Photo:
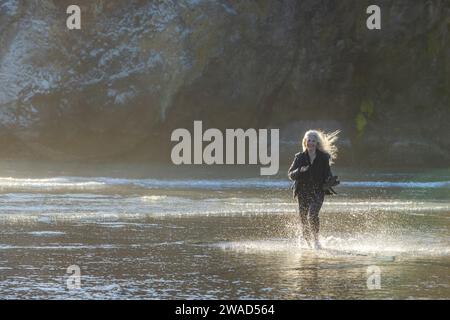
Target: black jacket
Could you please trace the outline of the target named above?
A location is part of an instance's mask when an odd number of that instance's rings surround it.
[[[296,153],[294,160],[288,171],[288,178],[294,181],[293,190],[294,197],[303,195],[314,192],[323,192],[322,186],[328,178],[332,175],[329,163],[330,155],[317,149],[316,152],[316,158],[311,166],[309,155],[307,151]],[[310,165],[308,170],[304,172],[300,172],[300,167]]]

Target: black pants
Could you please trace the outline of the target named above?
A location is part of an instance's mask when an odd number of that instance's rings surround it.
[[[320,225],[319,220],[319,212],[322,206],[324,199],[324,192],[319,190],[311,192],[298,195],[299,211],[301,220],[303,237],[309,242],[313,236],[313,240],[318,240],[319,229]]]

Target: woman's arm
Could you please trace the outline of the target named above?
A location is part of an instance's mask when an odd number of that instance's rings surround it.
[[[297,156],[296,155],[289,169],[288,170],[288,175],[289,179],[295,181],[297,177],[296,176],[298,171],[299,165],[299,157]]]
[[[304,172],[305,171],[301,171],[300,165],[301,163],[300,156],[295,156],[295,158],[288,171],[288,176],[290,180],[294,181],[299,179]]]

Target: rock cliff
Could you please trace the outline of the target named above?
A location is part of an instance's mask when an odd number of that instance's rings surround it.
[[[378,0],[382,13],[382,30],[366,29],[366,8],[374,1],[286,0],[232,1],[228,0],[97,1],[77,0],[82,12],[82,30],[66,29],[66,8],[75,1],[57,0],[2,0],[0,5],[0,144],[4,158],[26,157],[64,160],[117,159],[168,160],[170,153],[170,133],[176,127],[192,127],[193,120],[203,120],[205,127],[230,128],[242,127],[281,128],[281,150],[287,158],[299,147],[295,144],[306,128],[341,129],[341,164],[406,165],[448,165],[450,158],[450,70],[449,51],[450,10],[448,1]]]

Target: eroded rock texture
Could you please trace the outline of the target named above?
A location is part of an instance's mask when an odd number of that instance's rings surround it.
[[[305,128],[316,126],[327,130],[338,128],[342,130],[341,163],[404,164],[419,165],[426,163],[447,164],[450,160],[449,46],[449,1],[379,0],[382,11],[382,31],[369,31],[366,27],[368,1],[284,0],[232,1],[228,0],[102,1],[78,0],[82,13],[82,31],[69,31],[66,27],[66,7],[74,1],[58,0],[2,0],[0,5],[0,142],[3,157],[39,157],[57,159],[169,159],[171,146],[170,131],[178,127],[192,127],[193,120],[203,120],[205,127],[229,128],[266,127],[281,128],[283,154],[288,155],[298,148],[296,143]]]

